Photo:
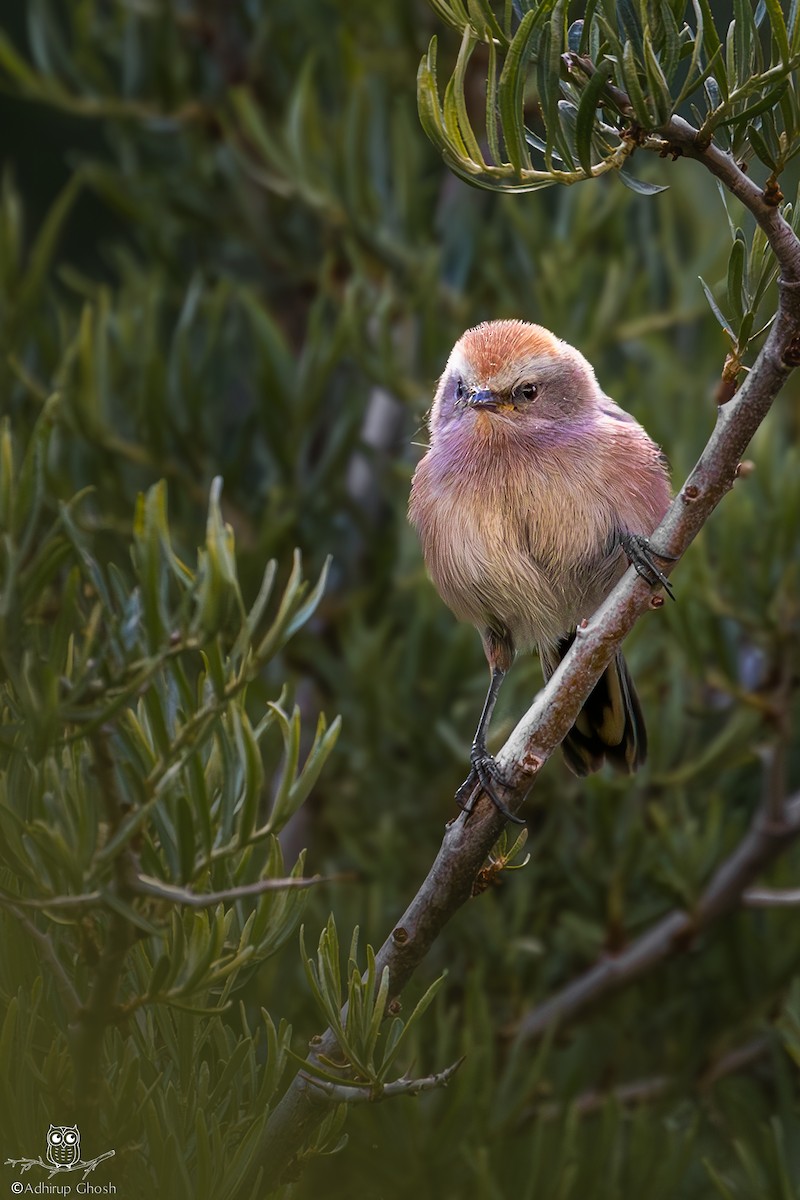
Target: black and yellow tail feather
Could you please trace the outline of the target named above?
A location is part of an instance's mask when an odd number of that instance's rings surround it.
[[[615,770],[628,774],[635,772],[645,761],[647,753],[647,737],[645,723],[635,688],[622,653],[618,652],[596,684],[583,706],[574,725],[562,742],[562,750],[568,766],[579,777],[598,771],[607,761]],[[574,641],[574,634],[562,639],[554,650],[546,650],[541,656],[546,680],[550,677]]]

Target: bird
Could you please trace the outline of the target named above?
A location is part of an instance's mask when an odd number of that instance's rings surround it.
[[[467,330],[454,345],[437,386],[428,421],[429,444],[413,475],[408,514],[418,533],[427,570],[442,599],[459,619],[473,624],[480,634],[491,678],[470,754],[471,770],[455,797],[468,812],[481,789],[507,818],[521,823],[497,795],[502,775],[485,742],[499,689],[517,654],[538,649],[545,679],[549,679],[574,640],[577,627],[595,611],[631,564],[653,587],[661,585],[672,595],[669,580],[655,560],[675,561],[650,546],[649,538],[671,503],[668,461],[639,422],[602,391],[590,362],[578,350],[542,326],[515,319],[490,320]],[[635,772],[647,758],[647,734],[641,707],[623,655],[617,652],[585,703],[561,746],[568,767],[580,777],[608,764],[625,774]]]

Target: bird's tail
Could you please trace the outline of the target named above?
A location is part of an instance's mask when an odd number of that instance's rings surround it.
[[[647,753],[647,739],[645,723],[635,688],[622,653],[618,652],[610,663],[585,702],[574,725],[562,742],[562,750],[568,766],[579,777],[598,771],[606,761],[618,771],[629,774],[634,772],[644,763]],[[545,678],[549,679],[572,644],[575,634],[562,639],[554,649],[542,649],[541,656]]]

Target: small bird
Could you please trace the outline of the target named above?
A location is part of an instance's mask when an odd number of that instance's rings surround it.
[[[543,327],[518,320],[496,320],[468,329],[454,346],[436,392],[429,419],[430,445],[414,473],[409,506],[409,518],[418,531],[427,568],[439,594],[458,618],[473,623],[480,634],[492,677],[472,747],[470,773],[455,797],[466,808],[482,789],[505,816],[517,821],[496,794],[501,772],[486,747],[486,735],[500,687],[517,653],[537,647],[547,680],[572,644],[578,624],[594,612],[631,563],[654,586],[661,583],[671,595],[668,579],[658,567],[648,540],[671,501],[666,459],[639,423],[601,391],[592,366],[581,353]],[[605,761],[630,774],[645,761],[647,745],[644,719],[624,658],[618,652],[586,701],[562,748],[569,768],[580,777],[599,769]]]

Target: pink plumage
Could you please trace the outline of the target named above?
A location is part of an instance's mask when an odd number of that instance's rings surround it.
[[[590,364],[579,352],[542,327],[518,321],[494,321],[467,331],[454,347],[437,389],[430,417],[430,447],[415,471],[408,513],[420,536],[425,560],[434,584],[454,614],[478,627],[493,675],[494,695],[517,650],[539,649],[548,676],[568,647],[577,624],[593,613],[628,566],[628,556],[648,558],[645,540],[662,518],[671,498],[664,457],[639,423],[602,392]],[[645,758],[645,726],[621,655],[608,670],[564,745],[567,761],[579,774],[599,768],[605,758],[625,770],[635,769]],[[476,779],[493,772],[476,768],[476,759],[492,763],[477,735],[472,768]],[[650,561],[645,562],[655,582],[662,576]]]

